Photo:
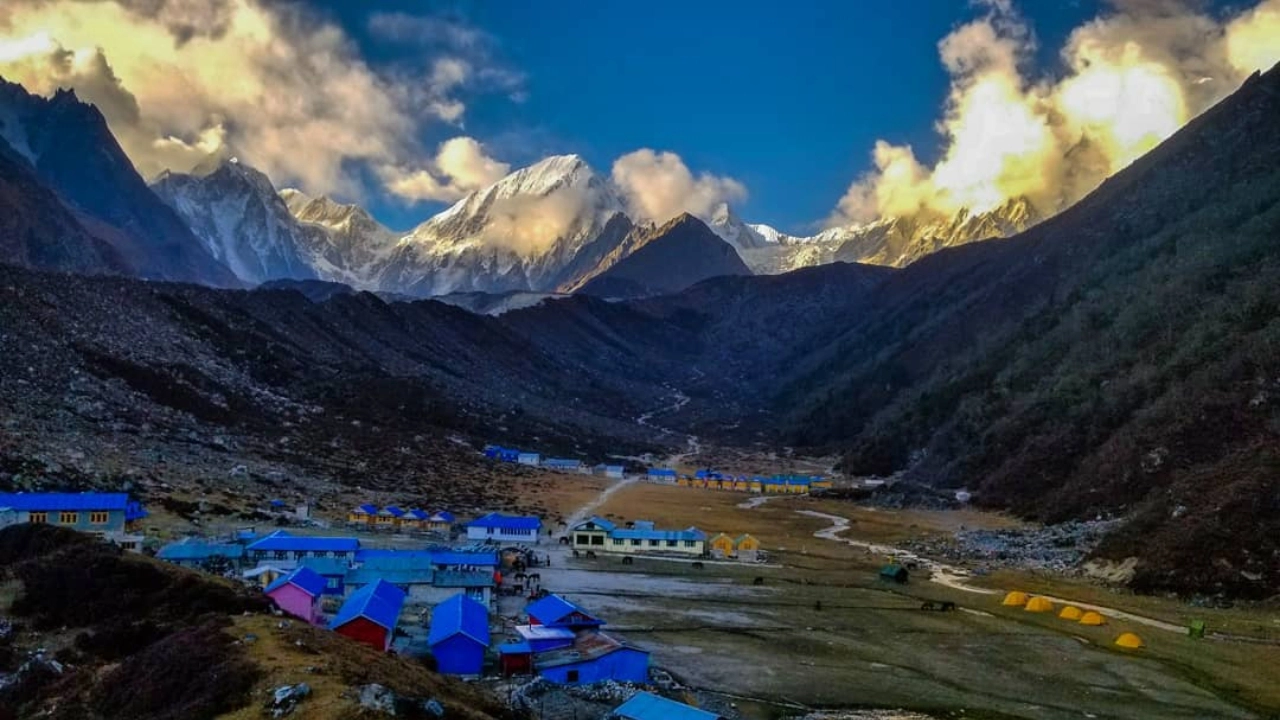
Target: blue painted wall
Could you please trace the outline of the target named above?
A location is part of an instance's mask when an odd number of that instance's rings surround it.
[[[432,647],[431,651],[436,660],[438,672],[443,674],[466,675],[479,675],[483,668],[486,646],[467,636],[460,634],[456,634]]]
[[[540,670],[538,674],[552,682],[564,685],[581,685],[607,680],[623,682],[644,683],[648,681],[648,673],[649,657],[647,653],[629,648],[622,648],[602,657],[588,661]],[[569,680],[569,673],[576,670],[578,675],[576,680]]]

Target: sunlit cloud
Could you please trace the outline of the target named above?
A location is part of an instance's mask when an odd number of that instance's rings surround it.
[[[1273,66],[1280,58],[1280,0],[1269,0],[1226,20],[1210,16],[1176,0],[1115,0],[1107,13],[1073,30],[1060,53],[1067,72],[1060,78],[1033,78],[1025,70],[1036,40],[1009,0],[987,1],[984,16],[958,27],[939,42],[939,56],[952,81],[938,129],[943,141],[940,157],[931,167],[921,162],[911,147],[880,140],[871,154],[875,168],[852,184],[827,222],[831,227],[917,213],[952,214],[960,210],[988,211],[1011,199],[1025,197],[1044,212],[1054,212],[1079,199],[1106,178],[1156,146],[1195,116],[1236,88],[1249,73]]]
[[[630,212],[636,219],[658,222],[663,222],[685,212],[704,218],[708,218],[719,204],[745,201],[747,194],[746,187],[736,179],[704,173],[694,176],[679,155],[671,152],[656,152],[650,149],[641,149],[622,156],[615,161],[612,168],[612,179],[622,193]]]

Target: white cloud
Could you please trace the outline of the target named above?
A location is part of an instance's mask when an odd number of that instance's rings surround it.
[[[381,171],[387,189],[402,199],[410,201],[455,201],[474,191],[498,181],[509,172],[510,166],[488,156],[480,143],[472,138],[463,136],[451,139],[441,144],[429,167],[412,169],[390,166]]]
[[[467,107],[459,94],[489,82],[493,72],[479,55],[466,56],[466,33],[446,42],[447,55],[423,50],[419,66],[371,67],[342,28],[312,14],[298,4],[250,0],[6,0],[0,10],[0,73],[44,95],[60,87],[73,87],[85,99],[98,105],[128,154],[145,176],[167,169],[187,171],[212,150],[234,153],[268,173],[278,184],[298,184],[311,193],[336,193],[356,198],[363,195],[366,168],[394,183],[400,167],[432,167],[435,161],[417,140],[431,122],[460,123]],[[446,177],[444,187],[459,187]]]
[[[663,222],[685,212],[704,218],[710,217],[717,205],[745,200],[748,191],[742,183],[732,178],[703,173],[695,177],[680,157],[673,152],[656,152],[650,149],[641,149],[619,157],[612,166],[612,179],[621,191],[633,217],[644,220]]]
[[[949,214],[964,208],[983,212],[1012,197],[1025,196],[1043,210],[1054,211],[1082,197],[1106,177],[1132,162],[1237,86],[1248,73],[1280,61],[1280,0],[1268,0],[1224,23],[1179,0],[1113,0],[1111,10],[1073,30],[1061,53],[1069,72],[1059,80],[1029,78],[1022,70],[1036,40],[1009,0],[985,0],[985,16],[957,28],[939,43],[939,57],[953,80],[938,128],[943,140],[941,158],[931,168],[919,162],[910,147],[878,141],[873,154],[875,169],[853,182],[827,223],[839,225],[919,212]]]

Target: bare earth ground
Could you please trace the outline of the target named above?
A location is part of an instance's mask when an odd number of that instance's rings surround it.
[[[1010,518],[973,511],[899,511],[866,509],[838,501],[786,496],[750,504],[745,494],[636,483],[613,492],[594,512],[616,520],[651,519],[663,527],[697,526],[710,532],[753,533],[771,554],[770,567],[708,563],[700,571],[683,562],[640,559],[631,567],[606,554],[596,561],[568,559],[556,545],[557,561],[543,572],[544,585],[602,613],[620,635],[653,653],[654,662],[696,687],[733,696],[746,719],[800,715],[796,707],[887,707],[948,714],[964,708],[966,717],[1267,718],[1280,711],[1280,647],[1189,638],[1182,634],[1113,617],[1105,627],[1093,628],[1000,605],[1004,590],[1023,589],[1124,610],[1179,625],[1192,616],[1208,620],[1211,628],[1264,637],[1276,627],[1274,614],[1244,609],[1201,611],[1170,600],[1115,593],[1079,582],[1012,572],[963,582],[997,591],[989,595],[930,582],[919,573],[905,587],[879,582],[875,571],[890,557],[813,535],[832,526],[829,519],[796,513],[804,509],[851,520],[850,528],[837,537],[886,544],[967,527],[1000,528],[1019,524]],[[1148,646],[1137,652],[1114,648],[1113,639],[1124,631],[1138,632]],[[923,599],[953,600],[962,612],[938,613],[919,610]]]

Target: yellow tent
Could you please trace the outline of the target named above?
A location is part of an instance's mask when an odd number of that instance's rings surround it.
[[[1025,605],[1029,599],[1025,592],[1018,591],[1012,591],[1007,594],[1001,605],[1017,607]]]
[[[1046,598],[1039,596],[1035,596],[1028,600],[1024,608],[1024,611],[1041,613],[1046,612],[1052,612],[1054,608],[1053,604]]]
[[[1094,611],[1090,611],[1083,614],[1080,619],[1080,624],[1091,626],[1100,626],[1106,624],[1105,618],[1100,614]]]
[[[1132,633],[1127,632],[1120,635],[1114,642],[1117,646],[1129,649],[1138,649],[1144,647],[1144,644],[1140,637]]]
[[[1068,605],[1063,608],[1059,614],[1059,618],[1067,620],[1076,621],[1080,620],[1083,613],[1079,608]]]

